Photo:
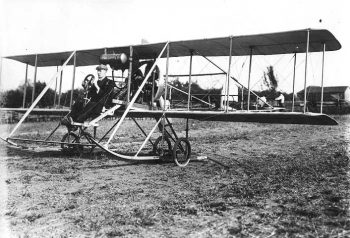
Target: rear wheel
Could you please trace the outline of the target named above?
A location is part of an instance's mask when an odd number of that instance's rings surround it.
[[[61,141],[62,142],[64,142],[64,144],[62,143],[61,146],[62,152],[68,155],[76,154],[80,154],[81,152],[81,150],[80,145],[76,145],[81,142],[80,141],[79,138],[75,133],[71,132],[67,132],[63,137]]]
[[[190,159],[191,149],[190,142],[185,138],[180,138],[175,142],[174,146],[173,151],[172,157],[173,156],[174,161],[178,166],[183,167],[184,167],[189,163]]]

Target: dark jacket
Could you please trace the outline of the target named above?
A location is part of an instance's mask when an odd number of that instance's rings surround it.
[[[97,94],[97,89],[94,84],[90,89],[89,94],[89,96],[91,96],[91,102],[98,102],[107,98],[106,94],[107,95],[110,94],[113,89],[115,85],[113,81],[108,79],[107,77],[106,77],[101,80],[97,80],[99,81],[97,83],[100,88],[99,92]]]

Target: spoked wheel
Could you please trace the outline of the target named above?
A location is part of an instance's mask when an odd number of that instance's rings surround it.
[[[165,136],[163,141],[163,136],[159,136],[154,143],[153,148],[153,153],[157,154],[158,155],[162,158],[167,155],[171,154],[172,150],[171,149],[171,143],[170,139],[166,136]]]
[[[184,167],[189,163],[190,159],[191,149],[190,142],[185,138],[180,138],[175,142],[174,146],[173,151],[172,157],[173,156],[174,161],[178,166],[183,167]]]
[[[61,142],[70,143],[69,144],[62,144],[61,143],[61,148],[63,152],[64,153],[70,155],[78,153],[79,154],[81,153],[81,149],[82,149],[80,145],[76,145],[76,143],[80,143],[79,137],[74,133],[73,132],[69,132],[65,134],[62,139]],[[73,143],[75,144],[70,144],[71,143]]]

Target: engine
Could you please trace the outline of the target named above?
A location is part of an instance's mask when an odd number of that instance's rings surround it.
[[[100,56],[100,63],[103,64],[109,64],[112,69],[115,70],[121,70],[123,71],[128,68],[128,56],[125,54],[124,53],[118,54],[112,53],[114,54],[104,54]]]

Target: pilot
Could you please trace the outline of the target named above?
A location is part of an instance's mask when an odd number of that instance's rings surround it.
[[[84,122],[87,118],[99,115],[102,111],[103,107],[109,104],[110,97],[109,96],[113,91],[115,85],[113,81],[107,78],[106,75],[108,69],[106,65],[102,64],[96,67],[98,79],[97,80],[93,79],[93,83],[92,81],[88,93],[88,97],[90,98],[89,102],[85,105],[80,101],[78,101],[73,105],[72,110],[69,115],[71,117],[70,121],[79,122]]]

